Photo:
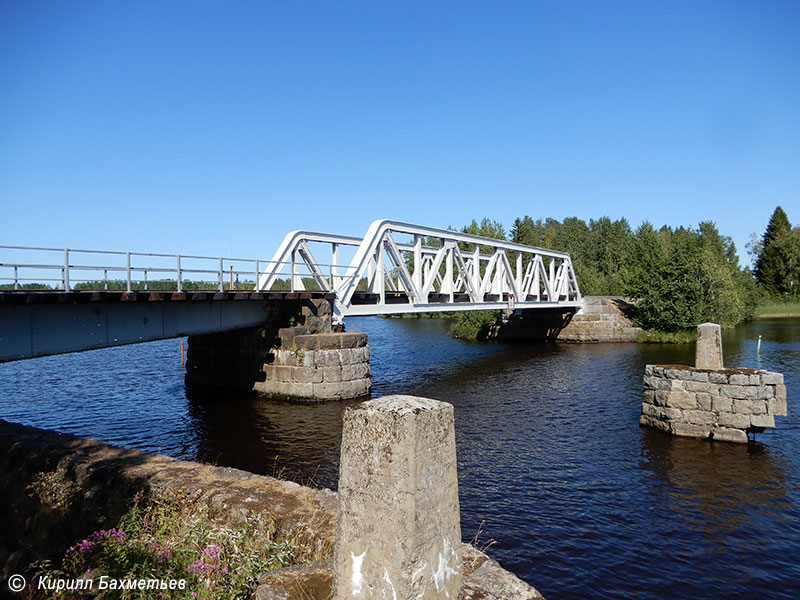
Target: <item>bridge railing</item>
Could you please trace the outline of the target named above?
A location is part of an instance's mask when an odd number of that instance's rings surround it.
[[[545,306],[577,306],[580,301],[580,291],[570,257],[565,253],[458,232],[386,220],[373,222],[363,238],[335,235],[306,231],[295,231],[288,234],[258,280],[258,289],[267,290],[281,277],[288,277],[293,291],[305,290],[308,283],[336,294],[335,311],[339,317],[351,315],[443,311],[501,307],[531,308]],[[348,262],[343,260],[342,252],[349,248],[353,258]]]
[[[56,289],[66,291],[78,289],[95,290],[162,290],[211,289],[221,291],[225,289],[254,288],[265,260],[151,253],[89,250],[81,249],[14,246],[0,246],[0,289],[9,290]]]

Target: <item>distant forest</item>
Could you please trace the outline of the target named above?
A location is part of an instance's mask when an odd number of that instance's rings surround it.
[[[702,322],[710,321],[732,326],[754,315],[756,307],[767,298],[774,300],[797,300],[800,294],[800,228],[792,227],[783,209],[777,207],[766,231],[761,238],[754,236],[747,249],[755,260],[756,272],[740,267],[736,248],[730,237],[722,235],[712,221],[701,222],[697,227],[655,227],[646,221],[633,230],[626,219],[611,220],[607,217],[585,221],[574,216],[560,221],[551,218],[535,220],[528,216],[515,219],[508,235],[500,222],[484,219],[461,228],[463,232],[566,252],[571,255],[582,293],[589,295],[623,295],[638,299],[636,321],[645,329],[673,332],[689,329]]]

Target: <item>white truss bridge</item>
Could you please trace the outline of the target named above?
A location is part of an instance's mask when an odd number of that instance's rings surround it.
[[[302,231],[287,234],[274,256],[259,276],[256,287],[257,291],[268,291],[281,279],[288,278],[293,293],[315,288],[334,294],[334,316],[337,321],[349,316],[498,309],[580,308],[581,294],[569,254],[475,235],[388,220],[379,220],[372,223],[363,238]],[[348,253],[353,255],[349,262],[342,259]]]

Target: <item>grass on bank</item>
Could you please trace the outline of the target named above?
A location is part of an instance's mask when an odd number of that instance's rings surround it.
[[[637,334],[635,342],[640,343],[665,343],[682,344],[695,342],[696,338],[696,330],[686,330],[675,332],[664,332],[653,330],[642,330]]]
[[[756,317],[796,317],[800,316],[800,301],[791,301],[787,302],[773,301],[767,301],[756,308]]]
[[[115,527],[96,531],[67,549],[59,566],[43,564],[39,570],[38,577],[49,577],[51,582],[56,579],[94,579],[97,592],[97,583],[102,575],[115,579],[186,580],[185,590],[121,590],[104,592],[102,597],[130,600],[178,600],[249,599],[254,591],[258,576],[270,570],[318,559],[318,552],[292,539],[283,538],[277,533],[273,519],[267,515],[252,513],[236,526],[211,515],[206,506],[198,506],[180,492],[171,497],[143,501],[138,493],[131,507]],[[72,598],[72,591],[35,590],[39,578],[32,580],[30,598],[42,599]]]

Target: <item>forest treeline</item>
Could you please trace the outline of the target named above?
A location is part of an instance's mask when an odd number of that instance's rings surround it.
[[[748,247],[756,262],[756,272],[740,267],[736,248],[731,238],[720,233],[712,221],[701,222],[697,227],[656,227],[646,221],[634,229],[625,218],[614,220],[607,217],[585,221],[574,216],[561,221],[551,218],[535,220],[528,216],[515,219],[507,234],[501,223],[487,219],[460,228],[463,232],[568,252],[571,256],[582,293],[588,295],[623,295],[638,299],[636,321],[642,328],[667,332],[675,332],[691,328],[702,322],[710,321],[732,326],[753,316],[758,305],[766,298],[791,300],[800,296],[800,228],[792,228],[784,211],[778,206],[763,237],[754,239]]]

